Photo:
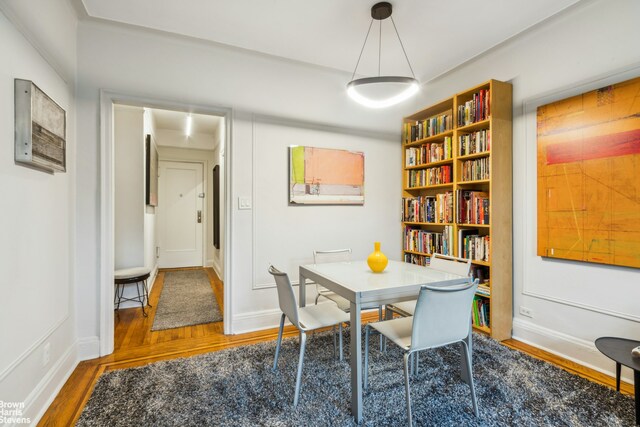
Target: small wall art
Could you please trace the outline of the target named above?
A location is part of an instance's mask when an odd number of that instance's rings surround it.
[[[15,150],[14,157],[16,163],[48,172],[66,172],[66,112],[53,100],[31,81],[20,79],[14,79],[15,101]]]
[[[293,205],[306,204],[319,205],[326,204],[359,205],[364,204],[364,153],[337,149],[320,148],[304,146],[291,146],[289,150],[289,204]]]
[[[537,254],[540,256],[640,268],[640,110],[640,77],[537,107],[538,191],[538,243]]]

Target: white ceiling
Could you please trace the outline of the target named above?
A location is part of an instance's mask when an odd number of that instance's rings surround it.
[[[338,0],[309,1],[293,0],[82,0],[90,17],[134,25],[202,39],[289,59],[351,72],[354,68],[371,19],[370,8],[376,1]],[[393,17],[416,75],[419,79],[426,81],[453,68],[579,1],[575,0],[392,0]],[[410,74],[389,19],[382,22],[382,74]],[[363,76],[377,74],[378,29],[375,22],[358,73]]]
[[[184,112],[150,108],[156,132],[156,143],[161,146],[167,146],[181,148],[209,150],[213,150],[219,142],[220,136],[220,126],[224,119],[222,117]],[[191,135],[187,137],[186,132],[187,117],[192,116],[192,122]]]

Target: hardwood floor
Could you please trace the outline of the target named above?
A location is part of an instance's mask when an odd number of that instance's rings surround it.
[[[165,273],[173,270],[161,270],[157,275],[150,297],[149,317],[143,317],[140,308],[122,309],[116,317],[114,354],[80,363],[65,384],[38,424],[40,426],[67,426],[75,424],[91,394],[96,381],[103,372],[111,370],[143,365],[157,361],[191,356],[238,346],[273,340],[277,338],[277,328],[237,335],[224,336],[222,322],[158,331],[151,331],[157,305],[164,282]],[[510,338],[502,344],[553,364],[567,371],[604,385],[615,388],[615,379],[545,351]],[[211,268],[206,268],[218,304],[223,311],[223,284]],[[622,382],[621,389],[624,394],[633,394],[633,386]],[[290,326],[285,329],[284,336],[297,336],[295,327]],[[377,318],[377,313],[363,313],[363,321],[370,321]]]

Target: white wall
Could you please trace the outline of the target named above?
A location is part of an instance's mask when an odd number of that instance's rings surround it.
[[[147,282],[148,290],[152,289],[155,277],[157,264],[155,255],[156,251],[155,208],[146,204],[146,134],[152,135],[152,144],[155,144],[153,120],[149,111],[137,106],[119,105],[114,105],[114,238],[114,264],[116,270],[143,266],[149,268],[151,274]],[[130,284],[125,286],[123,298],[131,298],[137,295],[137,284]],[[132,301],[126,301],[120,304],[120,308],[140,307],[140,304]]]
[[[2,330],[0,337],[0,401],[25,402],[23,417],[36,420],[75,367],[78,351],[84,352],[84,341],[78,348],[74,323],[74,242],[76,154],[74,88],[76,47],[76,16],[65,1],[34,1],[29,3],[39,14],[28,14],[22,1],[0,1],[0,130],[0,201],[0,272],[0,323]],[[14,78],[30,79],[67,111],[67,128],[66,141],[67,173],[49,174],[14,164]],[[47,344],[50,348],[49,362],[45,363],[44,355]],[[56,33],[48,33],[53,27],[62,29]]]
[[[640,339],[640,270],[558,260],[546,260],[536,255],[536,169],[535,106],[606,85],[611,82],[596,81],[601,77],[629,67],[640,66],[640,27],[636,24],[640,13],[640,2],[633,0],[605,1],[582,1],[559,16],[427,85],[423,91],[428,97],[420,101],[425,105],[492,78],[513,82],[514,128],[514,317],[514,337],[611,373],[614,363],[599,354],[592,344],[599,336],[618,336]],[[533,310],[533,319],[519,315],[520,305]],[[640,76],[640,67],[630,74]],[[587,86],[575,88],[586,81]]]
[[[253,292],[253,211],[237,211],[237,197],[257,197],[253,189],[254,173],[282,173],[282,165],[269,163],[253,166],[253,131],[252,112],[283,118],[282,130],[300,127],[289,123],[299,120],[311,123],[328,139],[322,142],[314,135],[313,140],[329,144],[343,143],[341,134],[354,134],[354,127],[379,132],[374,139],[387,141],[376,143],[376,155],[388,160],[387,166],[381,173],[390,180],[388,186],[379,187],[367,184],[368,200],[385,199],[395,210],[400,198],[400,147],[395,131],[399,129],[401,110],[373,111],[364,109],[348,100],[344,88],[349,78],[348,74],[250,53],[216,45],[95,22],[81,22],[79,28],[79,58],[78,109],[81,114],[78,131],[84,142],[78,155],[86,164],[99,165],[98,116],[100,89],[154,99],[198,106],[233,107],[232,146],[224,148],[228,167],[229,151],[233,152],[230,202],[233,206],[231,238],[233,246],[230,291],[232,298],[232,310],[243,301],[236,314],[250,318],[256,309],[262,309],[266,294],[271,299],[270,308],[276,309],[275,290]],[[79,171],[78,181],[89,189],[78,194],[78,213],[84,220],[78,223],[78,234],[87,237],[79,253],[78,264],[83,266],[80,275],[84,281],[95,285],[82,289],[78,297],[93,307],[98,306],[99,236],[100,225],[99,204],[99,176],[93,168]],[[389,255],[400,255],[399,209],[391,216],[385,214],[378,219],[377,226],[390,232]],[[354,248],[361,242],[373,242],[372,229],[362,233],[350,234],[354,224],[345,222],[317,229],[318,234],[350,235]],[[98,334],[98,311],[86,308],[80,315],[80,336]],[[276,322],[269,319],[244,322],[243,328],[273,326]],[[286,193],[287,182],[283,181],[274,190],[281,200]],[[305,212],[316,212],[308,219],[320,219],[324,212],[321,208],[313,208]],[[310,240],[303,249],[295,248],[309,254],[317,244]],[[280,243],[274,242],[272,247],[262,246],[260,250],[280,250]],[[288,232],[283,242],[295,242],[294,233]],[[274,157],[286,158],[286,150],[281,153],[273,152]],[[293,244],[289,249],[291,258],[297,257]],[[327,123],[342,126],[347,129],[333,129]],[[395,134],[384,133],[393,130]]]

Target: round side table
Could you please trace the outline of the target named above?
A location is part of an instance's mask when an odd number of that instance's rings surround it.
[[[116,270],[114,274],[115,293],[114,298],[114,305],[116,310],[119,310],[121,302],[128,301],[139,302],[142,308],[143,316],[147,318],[147,314],[145,310],[145,299],[147,306],[152,307],[149,303],[149,298],[147,284],[147,280],[150,275],[149,269],[142,267],[132,268]],[[123,297],[124,289],[126,284],[136,283],[137,296],[130,298]]]
[[[635,401],[636,425],[640,425],[640,357],[634,357],[631,353],[632,349],[640,345],[640,341],[637,341],[623,338],[609,337],[603,337],[596,339],[595,344],[598,350],[606,356],[616,362],[616,390],[620,391],[620,384],[621,364],[633,370],[634,374],[634,387]]]

